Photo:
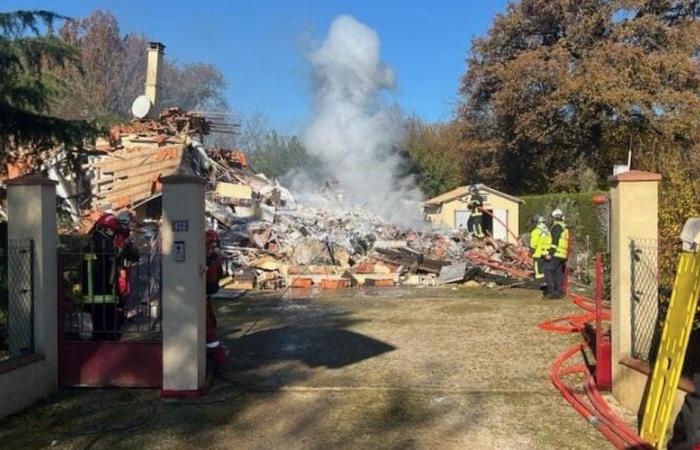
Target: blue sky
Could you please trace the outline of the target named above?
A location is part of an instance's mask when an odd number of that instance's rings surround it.
[[[395,71],[398,83],[393,98],[404,110],[431,121],[449,119],[455,107],[459,78],[466,68],[465,62],[471,39],[486,32],[495,14],[505,10],[506,0],[459,1],[395,0],[388,1],[348,0],[267,1],[263,0],[237,1],[176,0],[162,1],[127,0],[4,0],[2,10],[47,8],[72,17],[85,16],[95,9],[109,10],[116,15],[124,32],[137,31],[166,44],[166,56],[181,62],[206,62],[215,64],[222,70],[228,81],[227,97],[232,109],[248,114],[259,112],[268,117],[272,125],[284,132],[299,132],[308,119],[311,107],[309,75],[304,53],[311,43],[322,40],[333,18],[341,14],[349,14],[376,30],[381,40],[383,58]]]

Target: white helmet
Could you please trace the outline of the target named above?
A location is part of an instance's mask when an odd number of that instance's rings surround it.
[[[561,209],[557,208],[551,212],[551,217],[557,219],[562,219],[564,215],[563,211]]]

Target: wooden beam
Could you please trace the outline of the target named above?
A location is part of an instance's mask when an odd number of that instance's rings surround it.
[[[132,178],[151,173],[160,171],[164,168],[170,167],[172,164],[181,165],[182,155],[178,157],[151,162],[136,166],[132,169],[126,169],[115,171],[102,170],[102,172],[106,172],[114,174],[110,178],[116,182],[128,177],[128,178]],[[99,184],[103,184],[100,182],[96,182],[92,185]],[[101,179],[105,177],[100,177]]]
[[[134,187],[144,184],[150,184],[159,174],[165,176],[174,173],[180,165],[179,161],[172,161],[166,165],[158,166],[157,170],[152,170],[139,176],[129,176],[126,178],[122,178],[115,180],[110,190],[105,192],[109,194],[133,187]]]
[[[151,159],[160,154],[174,149],[180,156],[184,151],[184,146],[167,146],[152,150],[142,150],[131,152],[115,152],[108,157],[104,157],[99,161],[95,163],[90,163],[82,167],[86,169],[92,169],[99,168],[106,172],[143,165],[147,160]]]

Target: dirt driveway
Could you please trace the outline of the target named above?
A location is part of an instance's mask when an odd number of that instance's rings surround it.
[[[155,391],[99,390],[64,391],[45,403],[0,424],[0,448],[41,448],[53,444],[55,448],[117,448],[326,449],[330,448],[589,449],[609,448],[607,443],[561,397],[548,380],[550,363],[575,338],[538,331],[537,322],[575,309],[569,301],[544,302],[532,291],[519,290],[501,291],[469,288],[399,289],[288,292],[283,299],[273,294],[251,294],[235,299],[217,300],[220,324],[232,356],[225,378],[215,380],[207,398],[190,404],[160,402]]]

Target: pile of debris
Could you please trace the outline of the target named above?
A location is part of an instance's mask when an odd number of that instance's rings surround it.
[[[260,174],[253,174],[245,164],[230,165],[233,155],[218,150],[208,152],[213,167],[217,168],[215,180],[207,197],[206,210],[211,227],[220,231],[227,275],[223,285],[235,289],[267,289],[307,287],[337,288],[355,286],[392,286],[396,285],[431,286],[446,283],[464,283],[509,286],[527,284],[532,277],[530,259],[524,247],[489,238],[473,239],[462,231],[423,231],[398,228],[366,210],[355,209],[309,207],[299,203],[288,189]],[[332,201],[334,194],[327,190],[328,201]]]
[[[311,207],[300,203],[290,191],[275,180],[254,172],[243,152],[204,147],[202,137],[211,131],[207,117],[170,108],[156,120],[137,120],[113,127],[107,138],[98,139],[94,148],[80,160],[71,159],[67,149],[58,148],[43,156],[40,167],[58,182],[58,195],[63,198],[72,219],[66,231],[84,235],[104,212],[132,211],[141,225],[134,232],[134,238],[155,249],[159,246],[154,226],[160,219],[161,178],[174,173],[194,174],[208,179],[206,209],[209,227],[219,230],[226,261],[226,286],[241,289],[273,289],[285,287],[303,287],[392,286],[396,285],[433,286],[444,283],[462,283],[510,286],[529,284],[531,261],[523,247],[490,238],[472,239],[462,231],[425,231],[399,228],[364,209],[342,207],[342,200],[329,184],[321,194],[334,208]],[[33,167],[20,156],[11,160],[7,167],[20,175]]]

